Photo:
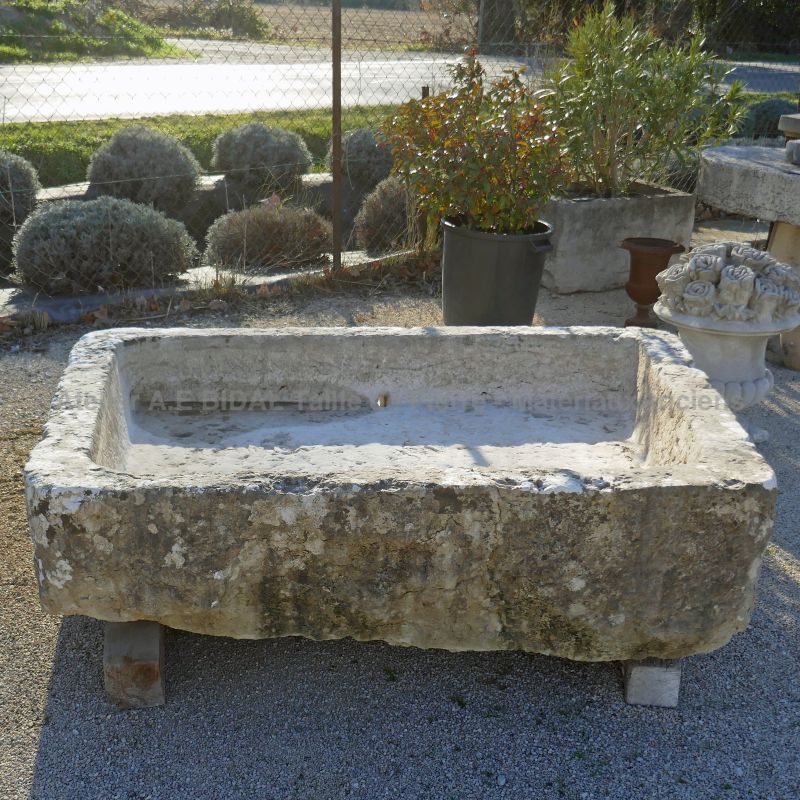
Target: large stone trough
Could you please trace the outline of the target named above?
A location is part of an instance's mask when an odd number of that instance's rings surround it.
[[[692,368],[678,339],[665,333],[605,328],[374,329],[118,330],[90,333],[76,345],[60,385],[43,441],[34,450],[26,471],[27,498],[42,605],[51,613],[88,615],[107,622],[105,665],[108,694],[122,705],[151,704],[162,700],[159,624],[207,634],[247,638],[299,635],[321,640],[344,637],[450,650],[523,650],[588,661],[674,659],[720,647],[748,624],[759,567],[772,525],[775,477],[703,374]]]

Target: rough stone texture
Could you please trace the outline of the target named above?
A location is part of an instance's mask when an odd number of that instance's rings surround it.
[[[454,650],[522,649],[584,660],[675,658],[720,647],[748,624],[761,557],[770,534],[775,495],[774,475],[701,372],[688,368],[688,356],[674,335],[608,328],[534,329],[372,329],[182,330],[119,329],[89,334],[77,344],[61,383],[45,433],[26,469],[27,497],[42,604],[48,611],[118,621],[144,619],[201,633],[256,638],[298,634],[317,639],[344,637]],[[219,407],[219,400],[265,397],[270,408],[235,411]]]
[[[551,238],[554,249],[546,258],[542,284],[547,288],[560,293],[587,291],[603,291],[624,286],[629,274],[629,254],[617,246],[625,237],[654,237],[674,240],[689,248],[694,221],[695,203],[693,195],[656,187],[643,187],[642,191],[653,192],[629,197],[558,199],[551,201],[542,212],[542,218],[553,226],[555,232]]]
[[[768,251],[777,259],[782,262],[794,267],[795,271],[800,273],[800,226],[782,222],[775,222],[772,226],[767,245]]]
[[[698,198],[703,202],[726,211],[771,221],[780,221],[800,226],[800,204],[797,199],[800,194],[800,165],[786,163],[784,149],[753,146],[724,146],[704,150],[701,155],[701,165],[698,183]]]
[[[639,662],[627,662],[624,666],[625,699],[628,704],[673,708],[678,706],[681,676],[681,664],[680,660],[668,661],[657,659],[649,659]]]
[[[105,688],[109,700],[122,708],[137,708],[161,705],[165,702],[164,687],[163,648],[164,636],[162,626],[155,622],[105,622],[103,666]]]
[[[797,140],[792,140],[787,142],[785,150],[785,159],[789,164],[800,165],[800,139]]]
[[[783,358],[783,365],[790,369],[800,370],[800,326],[793,331],[781,335],[780,343],[781,351]]]

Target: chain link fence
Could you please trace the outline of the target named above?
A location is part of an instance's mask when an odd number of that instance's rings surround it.
[[[398,182],[387,181],[392,159],[373,134],[399,104],[450,88],[452,66],[468,52],[477,52],[490,80],[519,69],[532,90],[543,87],[546,74],[562,59],[565,36],[583,10],[598,3],[561,0],[364,0],[341,9],[341,173],[332,162],[332,4],[241,0],[10,0],[0,3],[0,148],[32,163],[43,189],[20,174],[17,162],[0,163],[0,271],[12,270],[11,239],[34,206],[24,194],[37,193],[41,206],[71,200],[57,238],[53,219],[19,253],[46,268],[37,278],[36,267],[20,263],[17,274],[43,291],[85,291],[108,282],[157,282],[175,270],[155,264],[172,247],[181,251],[177,262],[250,272],[323,265],[340,249],[350,261],[408,249],[419,235],[410,201]],[[701,28],[711,49],[731,71],[725,81],[741,80],[753,111],[741,133],[752,140],[777,139],[777,116],[796,107],[800,84],[800,25],[792,3],[745,0],[631,0],[617,3],[618,11],[635,13],[667,39],[678,40]],[[116,220],[90,236],[98,217],[79,204],[105,196],[145,204],[186,225],[189,241],[117,204],[97,213]],[[118,266],[147,241],[151,224],[163,239],[131,273]],[[341,225],[333,225],[337,187],[341,188]],[[690,186],[692,176],[675,178]]]

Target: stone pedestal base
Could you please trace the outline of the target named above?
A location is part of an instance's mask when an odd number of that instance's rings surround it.
[[[733,411],[743,410],[764,399],[774,386],[773,374],[765,367],[765,352],[769,335],[757,335],[725,336],[713,331],[704,331],[680,327],[680,337],[695,360],[695,366],[704,371],[710,378],[711,385],[720,392]]]
[[[646,659],[648,660],[625,662],[624,667],[625,699],[628,704],[673,708],[678,706],[681,676],[681,660],[668,661],[657,659]]]
[[[139,708],[161,705],[165,703],[163,657],[163,628],[159,623],[138,621],[125,623],[105,622],[105,632],[103,666],[105,688],[109,701],[123,708]]]

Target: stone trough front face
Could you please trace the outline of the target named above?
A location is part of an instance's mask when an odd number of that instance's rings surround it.
[[[774,476],[700,371],[689,368],[677,338],[654,332],[611,329],[373,329],[193,330],[113,330],[87,335],[75,346],[44,435],[26,469],[27,497],[42,604],[53,613],[86,615],[113,622],[148,620],[200,633],[248,638],[300,635],[317,639],[346,637],[452,650],[525,650],[583,660],[671,659],[720,647],[748,623],[761,557],[770,533],[775,493]]]

